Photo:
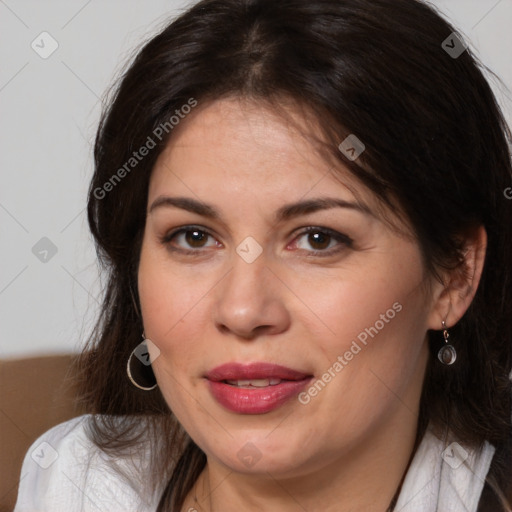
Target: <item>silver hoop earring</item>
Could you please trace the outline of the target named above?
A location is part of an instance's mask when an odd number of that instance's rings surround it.
[[[445,365],[452,365],[456,361],[457,355],[456,351],[453,345],[449,341],[449,334],[444,321],[442,321],[444,342],[445,343],[438,352],[438,357],[439,361]]]
[[[154,390],[157,386],[157,382],[151,366],[151,362],[146,340],[144,339],[131,353],[128,359],[126,370],[128,378],[134,386],[142,390],[147,391]],[[145,338],[143,333],[142,337]],[[135,360],[133,357],[135,354]]]

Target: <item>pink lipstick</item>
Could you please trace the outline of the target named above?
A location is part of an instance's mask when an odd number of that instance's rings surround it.
[[[232,412],[243,414],[261,414],[269,412],[277,408],[299,393],[312,380],[312,375],[282,366],[270,363],[252,363],[248,364],[228,363],[217,367],[208,372],[206,376],[208,380],[210,392],[217,402]]]

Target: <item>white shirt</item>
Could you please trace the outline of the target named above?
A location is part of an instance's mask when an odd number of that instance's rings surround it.
[[[151,496],[144,492],[143,484],[147,481],[144,471],[148,461],[147,454],[143,450],[133,454],[131,460],[119,459],[114,460],[93,444],[87,435],[85,428],[89,415],[83,415],[54,427],[45,433],[32,444],[26,455],[22,466],[18,496],[14,512],[151,512],[156,510],[160,496]],[[126,475],[122,474],[123,469]]]
[[[17,503],[14,512],[154,512],[160,499],[159,491],[153,495],[145,489],[143,484],[147,479],[148,452],[135,453],[130,461],[123,459],[114,460],[95,446],[86,435],[85,425],[89,416],[83,415],[54,427],[37,439],[28,450],[23,463]],[[447,440],[439,440],[428,428],[412,461],[402,486],[395,512],[476,512],[479,500],[495,449],[487,441],[480,453]]]

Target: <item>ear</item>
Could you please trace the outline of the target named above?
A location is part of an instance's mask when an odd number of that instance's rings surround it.
[[[476,293],[483,270],[487,245],[487,234],[484,226],[479,226],[464,235],[464,261],[457,268],[447,271],[442,275],[443,283],[436,281],[433,287],[431,312],[428,321],[428,329],[440,330],[444,319],[447,327],[451,327],[459,321],[469,307]]]

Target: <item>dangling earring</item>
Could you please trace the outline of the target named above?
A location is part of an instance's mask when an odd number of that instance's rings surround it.
[[[154,390],[157,386],[157,382],[151,366],[150,357],[144,333],[142,334],[143,340],[131,353],[128,360],[126,370],[129,379],[134,386],[142,390],[147,391]],[[132,358],[135,354],[136,359]]]
[[[456,361],[457,355],[456,351],[453,345],[449,341],[449,334],[446,327],[445,321],[442,321],[443,331],[443,335],[445,344],[442,346],[438,352],[438,358],[440,362],[446,365],[452,365]]]

